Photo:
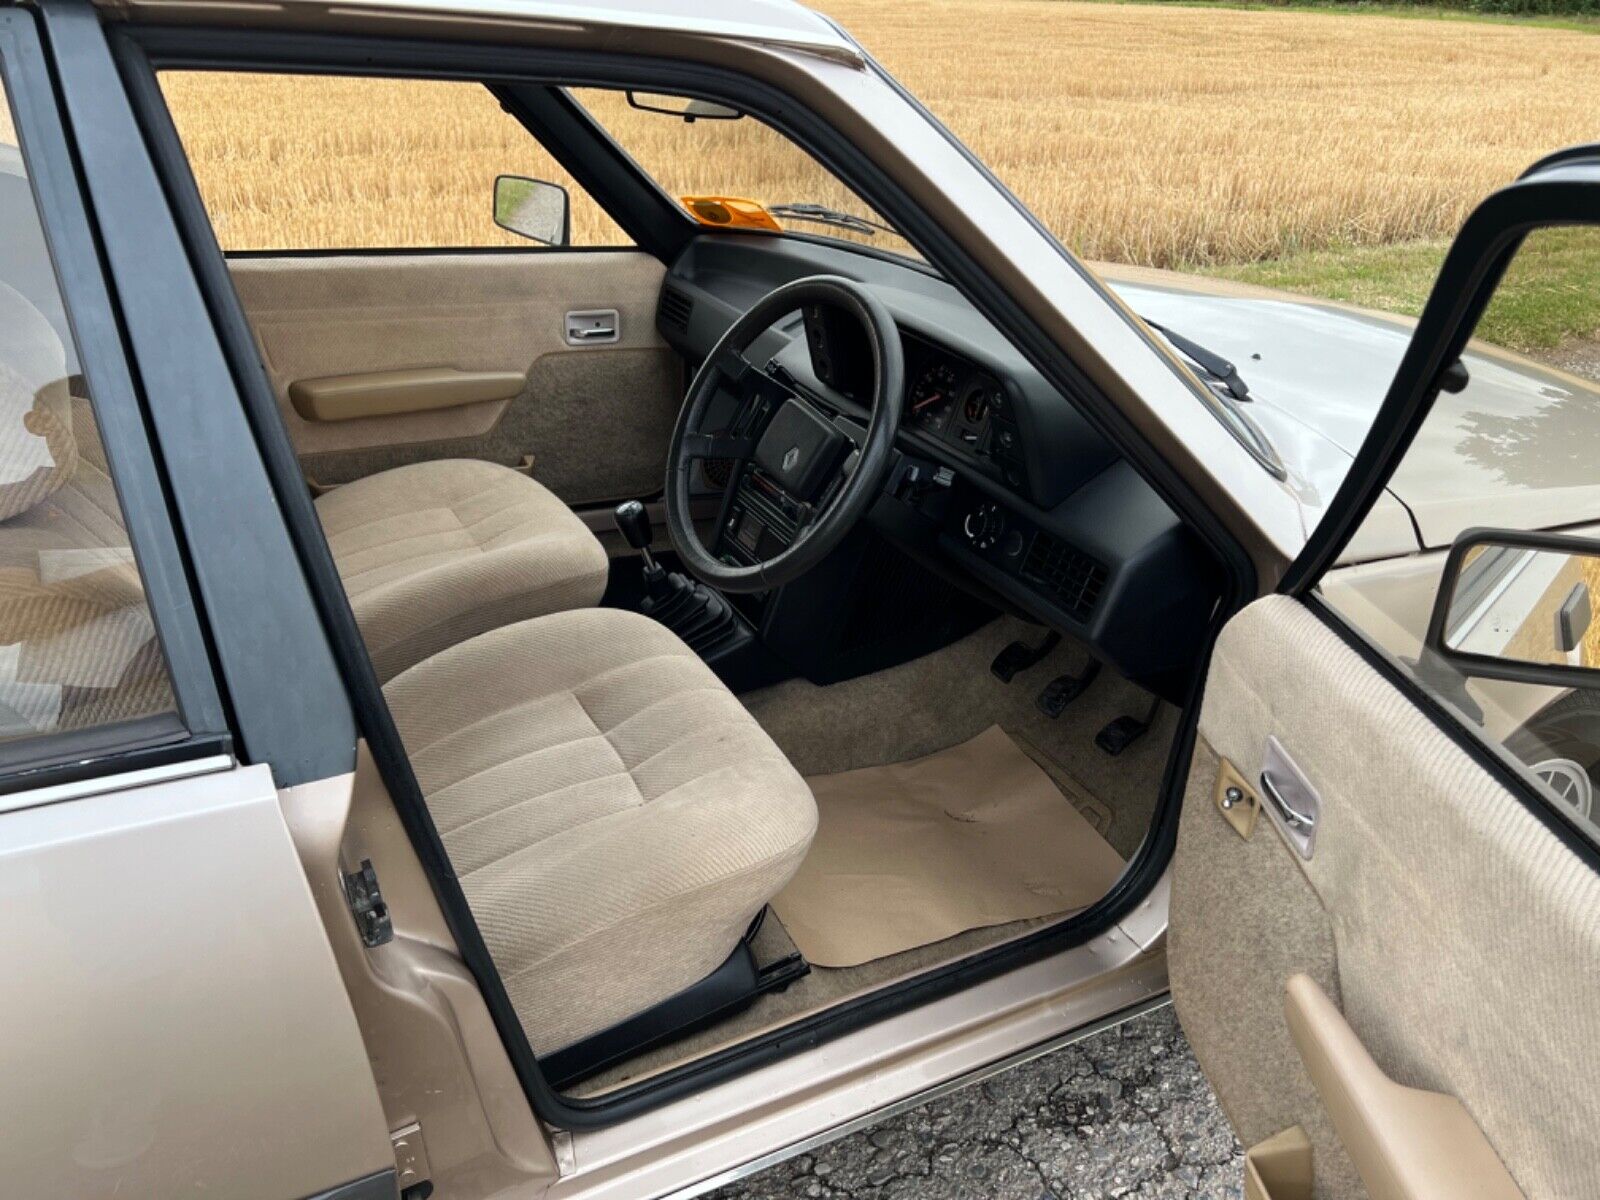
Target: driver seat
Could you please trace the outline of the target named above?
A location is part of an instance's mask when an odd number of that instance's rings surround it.
[[[752,922],[797,870],[816,829],[817,809],[807,784],[739,701],[677,636],[647,617],[613,608],[566,611],[499,628],[440,652],[389,681],[384,692],[436,826],[534,1052],[544,1058],[675,998],[708,978],[735,953]]]

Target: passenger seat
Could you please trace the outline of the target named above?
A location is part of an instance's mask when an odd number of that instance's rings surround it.
[[[335,560],[379,679],[384,682],[441,650],[501,626],[560,611],[597,605],[607,584],[608,558],[598,539],[566,505],[541,484],[511,468],[479,460],[436,460],[395,468],[366,477],[323,494],[315,503]]]

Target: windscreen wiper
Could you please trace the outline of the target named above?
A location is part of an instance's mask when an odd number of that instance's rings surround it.
[[[895,234],[894,230],[887,225],[844,211],[813,203],[787,203],[769,206],[767,210],[772,216],[817,223],[847,230],[870,238],[878,232]]]
[[[1225,387],[1233,398],[1240,401],[1250,400],[1249,389],[1232,362],[1185,337],[1145,317],[1145,324],[1162,335],[1178,350]]]

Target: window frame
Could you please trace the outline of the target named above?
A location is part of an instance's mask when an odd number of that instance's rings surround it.
[[[110,474],[174,698],[175,710],[74,730],[48,731],[0,742],[0,795],[229,752],[232,739],[212,668],[209,647],[190,590],[188,566],[179,543],[125,347],[119,315],[113,305],[35,19],[23,9],[0,9],[0,91],[16,130],[23,163],[94,416],[106,449]]]
[[[1592,869],[1600,872],[1600,842],[1537,785],[1527,767],[1481,730],[1326,601],[1316,589],[1324,576],[1339,567],[1339,556],[1357,532],[1405,456],[1443,388],[1448,370],[1460,357],[1526,237],[1544,227],[1600,226],[1600,142],[1561,149],[1535,163],[1516,181],[1489,196],[1470,215],[1450,247],[1409,344],[1367,436],[1324,517],[1281,580],[1277,590],[1300,601],[1372,665]]]
[[[325,627],[308,591],[305,569],[271,482],[265,450],[249,418],[229,359],[111,50],[100,13],[86,0],[64,0],[33,14],[55,86],[60,119],[79,169],[77,202],[92,214],[105,283],[119,306],[125,354],[138,384],[139,416],[160,471],[173,534],[184,554],[190,582],[189,611],[203,629],[233,751],[242,762],[268,765],[279,788],[351,774],[356,762],[356,720]]]

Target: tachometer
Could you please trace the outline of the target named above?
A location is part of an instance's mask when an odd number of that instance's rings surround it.
[[[958,381],[954,370],[946,364],[935,364],[924,371],[915,382],[909,394],[909,415],[914,422],[922,427],[936,432],[944,429],[955,406]]]

